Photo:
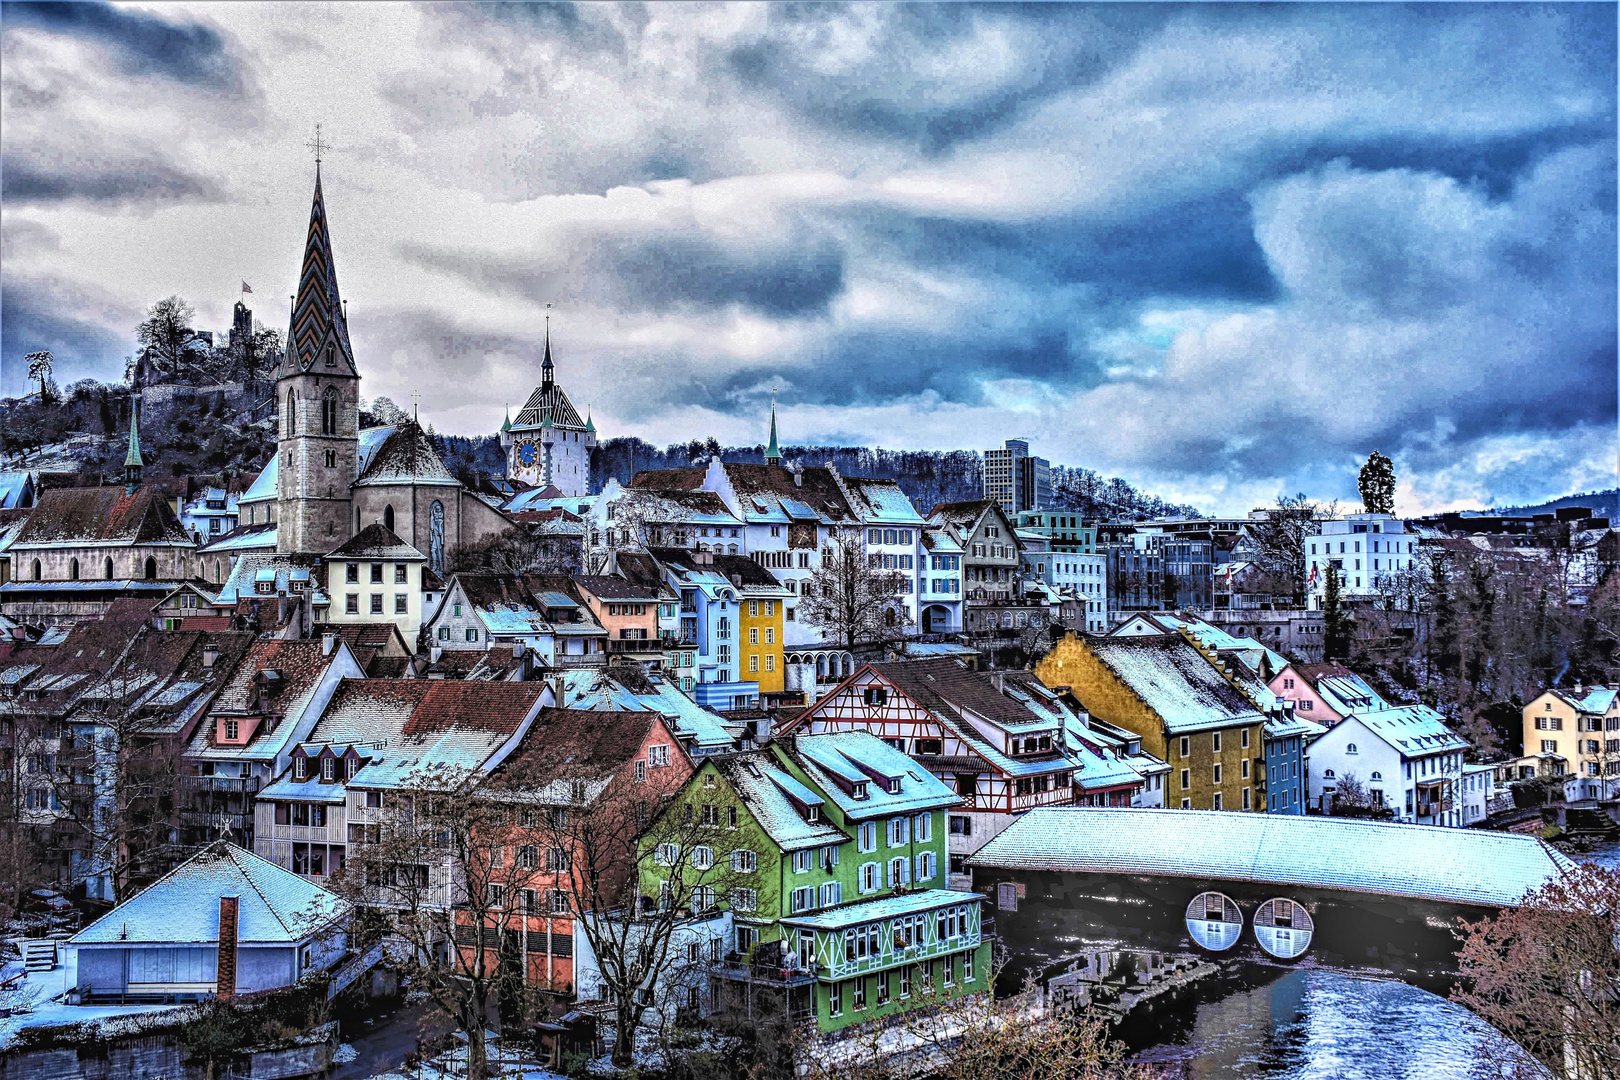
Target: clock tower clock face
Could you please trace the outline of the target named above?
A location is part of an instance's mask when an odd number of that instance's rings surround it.
[[[537,460],[538,454],[535,444],[531,441],[526,440],[518,444],[516,453],[518,461],[525,467],[533,466]]]

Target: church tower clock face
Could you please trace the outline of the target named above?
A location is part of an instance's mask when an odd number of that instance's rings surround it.
[[[538,449],[532,440],[525,440],[516,447],[516,458],[523,467],[533,467],[538,459]]]

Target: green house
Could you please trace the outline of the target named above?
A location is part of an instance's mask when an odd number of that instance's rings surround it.
[[[680,800],[697,806],[698,820],[711,824],[714,841],[693,852],[664,851],[647,873],[646,895],[660,895],[659,875],[678,865],[730,865],[721,895],[698,894],[695,904],[712,903],[732,914],[733,948],[710,967],[713,1008],[754,1016],[768,1007],[783,1008],[828,1033],[894,1013],[989,989],[990,947],[980,923],[980,896],[946,889],[946,809],[960,800],[946,785],[902,753],[866,731],[796,736],[759,750],[705,760],[694,773]]]

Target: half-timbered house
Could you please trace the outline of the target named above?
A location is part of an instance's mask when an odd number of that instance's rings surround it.
[[[1010,824],[1015,815],[1037,806],[1070,805],[1078,801],[1130,805],[1144,785],[1143,773],[1119,753],[1119,740],[1086,737],[1087,718],[1027,672],[976,672],[952,658],[869,664],[794,720],[785,730],[815,733],[864,729],[914,759],[957,792],[964,802],[950,814],[950,860],[957,873],[966,857]]]

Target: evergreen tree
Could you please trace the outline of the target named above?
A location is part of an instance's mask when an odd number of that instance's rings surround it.
[[[1367,513],[1393,514],[1396,479],[1392,460],[1375,450],[1361,468],[1358,479],[1358,487]]]
[[[1340,591],[1340,571],[1330,564],[1326,568],[1323,601],[1323,661],[1329,661],[1344,656],[1348,650],[1348,622],[1342,605]]]

